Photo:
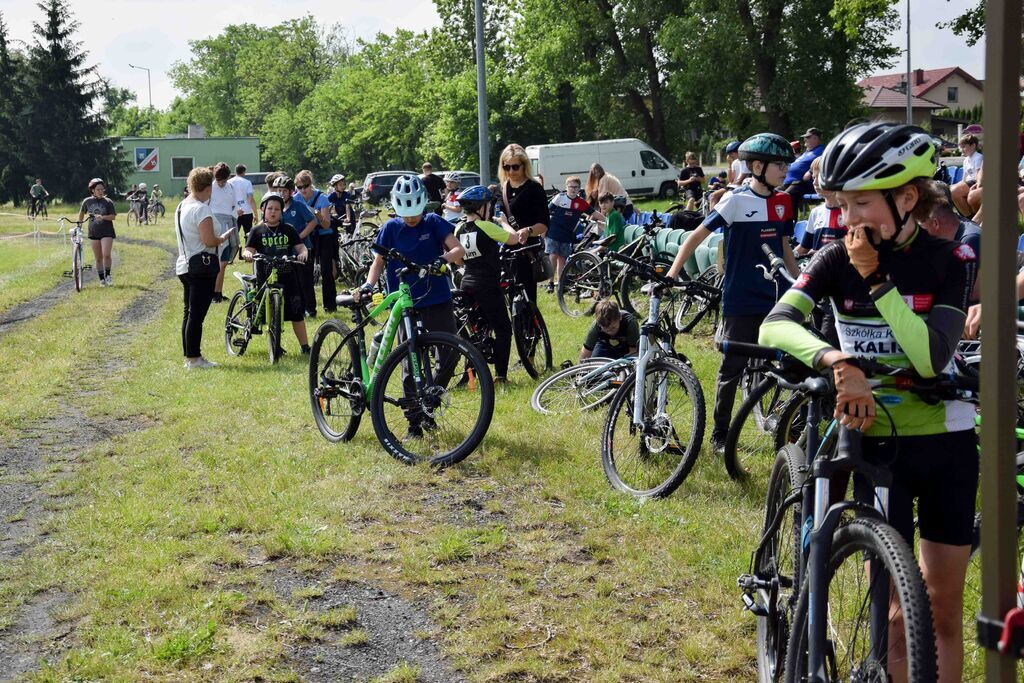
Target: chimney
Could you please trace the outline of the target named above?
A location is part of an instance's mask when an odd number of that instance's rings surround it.
[[[914,85],[920,85],[924,84],[924,78],[923,69],[918,69],[914,70]]]
[[[188,130],[187,135],[188,139],[201,139],[206,137],[205,129],[202,125],[194,124],[188,124]]]

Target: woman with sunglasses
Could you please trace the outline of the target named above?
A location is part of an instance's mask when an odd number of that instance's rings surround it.
[[[537,244],[547,231],[549,219],[547,198],[542,186],[533,177],[530,161],[524,148],[517,144],[510,144],[501,152],[498,169],[499,187],[497,200],[502,215],[495,218],[500,224],[508,226],[519,235],[519,244]],[[528,254],[518,257],[515,263],[517,279],[523,284],[530,299],[537,302],[537,284],[532,265],[534,258],[545,258],[541,252],[535,256]]]

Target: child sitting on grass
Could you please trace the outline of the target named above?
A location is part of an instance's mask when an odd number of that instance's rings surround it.
[[[634,355],[638,352],[640,331],[637,319],[630,312],[622,311],[614,300],[604,299],[597,304],[594,310],[595,321],[586,335],[580,354],[580,362],[591,357],[617,359],[630,355]]]

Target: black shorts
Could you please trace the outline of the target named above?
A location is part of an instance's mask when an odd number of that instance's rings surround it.
[[[689,185],[684,188],[683,193],[684,198],[688,200],[693,199],[696,201],[700,201],[703,195],[703,191],[701,187],[693,185]]]
[[[917,515],[921,538],[934,542],[958,546],[970,545],[973,537],[976,498],[979,476],[979,458],[976,433],[972,430],[933,435],[902,437],[897,439],[863,438],[863,454],[869,462],[887,465],[894,477],[890,493],[890,523],[913,547],[914,529],[914,501],[917,500]],[[874,505],[874,491],[865,479],[855,477],[855,496],[857,500]]]
[[[244,231],[246,235],[252,228],[254,223],[254,214],[248,213],[237,217],[237,226]]]
[[[88,238],[91,240],[98,240],[106,238],[116,238],[115,229],[111,223],[104,224],[90,224],[88,231]]]

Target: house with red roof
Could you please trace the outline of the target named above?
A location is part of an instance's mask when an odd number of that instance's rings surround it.
[[[983,97],[983,84],[958,66],[929,70],[917,69],[911,72],[911,96],[936,103],[943,108],[956,109],[970,109],[982,103]],[[864,88],[888,88],[903,93],[905,99],[906,87],[906,73],[897,73],[864,78],[857,84]]]

